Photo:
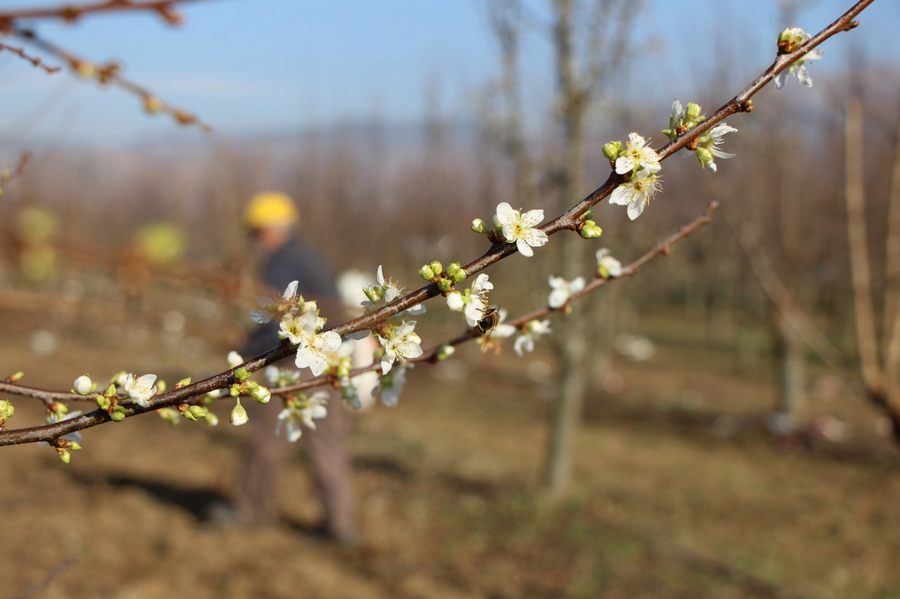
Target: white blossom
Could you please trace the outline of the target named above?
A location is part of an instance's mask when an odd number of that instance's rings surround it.
[[[291,399],[279,414],[276,429],[276,434],[280,433],[281,427],[284,426],[288,441],[292,443],[296,442],[302,437],[302,426],[312,429],[316,428],[315,420],[327,417],[327,403],[329,396],[326,391],[319,391],[308,397],[302,396],[302,399]]]
[[[547,319],[540,321],[536,320],[532,320],[525,324],[521,335],[517,337],[514,343],[514,351],[520,356],[527,352],[532,352],[534,348],[534,340],[539,337],[550,333],[550,323]]]
[[[615,168],[616,173],[623,174],[630,172],[636,173],[640,171],[645,171],[649,173],[654,173],[659,171],[661,167],[657,153],[653,148],[647,145],[648,141],[637,133],[633,132],[629,135],[624,154],[616,159]]]
[[[552,308],[560,308],[568,302],[572,295],[581,291],[585,287],[585,282],[584,278],[579,276],[571,281],[566,281],[563,277],[549,276],[549,283],[551,291],[548,297],[548,305]]]
[[[631,179],[617,186],[609,198],[609,203],[627,206],[627,213],[630,220],[634,220],[639,217],[655,192],[660,189],[657,174],[650,173],[644,169],[632,175]]]
[[[502,308],[498,310],[499,321],[496,327],[492,329],[491,334],[493,337],[504,338],[510,337],[516,333],[518,329],[514,326],[509,324],[505,324],[505,321],[508,315],[508,311]]]
[[[601,248],[596,252],[597,270],[600,277],[605,278],[613,278],[621,276],[623,270],[620,261],[611,255],[610,251],[606,248]]]
[[[266,324],[272,321],[273,315],[286,313],[303,306],[304,302],[303,298],[298,294],[299,285],[299,281],[294,280],[287,285],[281,297],[281,302],[269,297],[263,297],[257,298],[258,309],[251,311],[250,316],[251,320],[258,324]]]
[[[533,210],[522,213],[512,208],[509,203],[503,202],[496,207],[495,223],[507,243],[515,243],[519,252],[523,255],[529,257],[533,256],[533,247],[540,247],[546,244],[548,240],[546,233],[536,227],[544,218],[544,211],[539,209]]]
[[[735,154],[722,151],[718,148],[723,142],[723,136],[729,133],[737,132],[736,128],[730,126],[726,123],[721,123],[710,130],[708,135],[700,143],[700,147],[706,148],[712,155],[707,160],[701,159],[701,165],[704,167],[709,167],[713,172],[717,172],[717,166],[713,157],[725,159],[732,158]]]
[[[372,396],[374,397],[379,394],[382,402],[386,407],[393,407],[397,405],[401,393],[406,381],[406,367],[401,366],[390,371],[390,374],[380,377],[378,386],[373,389]]]
[[[132,373],[128,373],[125,382],[124,389],[131,399],[143,407],[149,407],[149,400],[157,391],[155,384],[157,376],[153,374],[146,374],[140,377],[135,377]]]
[[[414,332],[416,321],[405,321],[398,325],[389,324],[386,332],[387,337],[378,334],[377,338],[383,349],[384,354],[381,359],[382,374],[387,374],[396,360],[401,359],[412,359],[422,355],[421,338]]]
[[[93,390],[94,386],[92,381],[88,375],[82,375],[75,379],[73,385],[73,389],[77,394],[82,395],[87,395]]]
[[[230,368],[235,368],[243,363],[244,361],[243,357],[239,353],[235,351],[230,351],[227,355],[227,362]]]
[[[782,71],[775,76],[774,80],[776,87],[780,89],[786,82],[787,78],[794,76],[803,86],[810,87],[813,85],[812,79],[807,70],[806,65],[806,61],[813,61],[821,59],[824,55],[824,51],[816,49],[809,52],[789,65],[786,71]],[[789,42],[789,46],[794,48],[798,47],[810,39],[811,35],[801,28],[795,27],[785,29],[780,35],[779,39]]]
[[[400,297],[404,291],[393,280],[387,279],[384,275],[382,265],[379,265],[376,273],[376,284],[362,289],[368,299],[362,302],[363,308],[368,312],[376,310]],[[420,303],[404,311],[411,315],[420,315],[426,312],[424,304]]]
[[[328,363],[327,354],[338,350],[341,345],[341,338],[336,332],[332,331],[319,332],[323,323],[321,318],[312,312],[305,312],[300,316],[298,349],[296,354],[295,363],[298,368],[309,368],[315,377],[327,370]]]

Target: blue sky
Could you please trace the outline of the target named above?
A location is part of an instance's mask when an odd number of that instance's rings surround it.
[[[425,110],[425,89],[429,84],[440,90],[442,113],[464,119],[473,114],[477,96],[497,71],[496,51],[485,25],[481,0],[215,0],[185,7],[186,25],[174,30],[152,15],[101,16],[70,26],[45,23],[38,29],[44,36],[97,62],[115,58],[126,64],[126,75],[156,91],[161,97],[198,113],[224,136],[263,131],[286,131],[378,116],[394,122],[416,122]],[[632,63],[629,89],[684,97],[716,67],[718,40],[729,40],[738,51],[732,57],[735,81],[746,82],[771,60],[772,42],[781,25],[774,0],[648,0],[636,27],[636,38],[644,49]],[[136,99],[114,89],[102,90],[63,74],[48,77],[7,56],[0,56],[0,85],[5,85],[0,122],[0,133],[7,141],[50,138],[71,140],[130,141],[173,134],[173,126],[163,118],[144,116]],[[862,28],[826,43],[827,60],[814,68],[843,67],[849,43],[863,43],[871,59],[896,64],[900,56],[895,30],[900,21],[900,1],[878,0],[862,15]],[[525,50],[529,100],[536,106],[545,105],[552,91],[550,44],[537,24],[528,34]],[[849,0],[808,0],[795,21],[813,32],[847,8]],[[537,21],[546,13],[545,0],[528,0]],[[0,0],[0,7],[15,7],[39,2]],[[177,135],[200,136],[194,132],[176,131]]]

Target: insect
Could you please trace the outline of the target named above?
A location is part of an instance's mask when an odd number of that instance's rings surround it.
[[[483,337],[484,336],[489,336],[490,332],[500,323],[500,314],[498,308],[495,306],[489,306],[487,309],[481,319],[477,322],[477,326]]]

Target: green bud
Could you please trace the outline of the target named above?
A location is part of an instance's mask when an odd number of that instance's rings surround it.
[[[66,449],[61,448],[57,448],[56,450],[61,461],[65,464],[69,464],[71,460],[71,456],[70,452]]]
[[[467,275],[466,271],[461,268],[452,276],[454,283],[460,283],[466,279]]]
[[[108,411],[111,405],[110,399],[104,395],[98,395],[94,397],[99,408]]]
[[[241,394],[241,385],[236,383],[230,387],[229,394],[233,397],[239,397]]]
[[[686,117],[691,120],[699,118],[701,116],[702,108],[697,104],[693,102],[689,102],[686,107],[685,112]]]
[[[204,417],[208,426],[217,426],[219,422],[218,418],[213,412],[208,412]]]
[[[271,393],[268,388],[258,385],[250,393],[251,397],[259,403],[264,404],[268,403],[271,398]]]
[[[430,266],[426,264],[419,269],[418,273],[423,279],[427,281],[431,281],[435,276],[433,271]]]
[[[587,219],[589,220],[585,220],[579,232],[582,237],[586,239],[592,239],[599,238],[602,234],[602,230],[593,220]]]
[[[114,384],[110,384],[105,391],[104,394],[105,397],[110,398],[115,397],[117,394],[116,386]]]
[[[381,295],[376,287],[364,287],[363,291],[367,298],[372,302],[377,302],[381,299]]]
[[[452,262],[447,268],[447,275],[452,278],[453,278],[458,271],[461,270],[461,266],[459,262]]]
[[[611,161],[613,161],[618,158],[623,148],[623,143],[620,141],[612,141],[603,145],[602,150],[603,154]]]
[[[177,425],[180,421],[180,413],[176,410],[168,407],[157,410],[158,415],[164,420],[172,425]]]
[[[714,160],[714,156],[710,150],[704,147],[698,147],[695,152],[702,166],[708,164]]]
[[[126,417],[126,413],[124,408],[117,406],[111,411],[110,416],[111,420],[115,422],[119,422],[123,421]]]
[[[250,372],[245,368],[241,367],[234,372],[234,376],[237,381],[243,381],[247,380],[250,376]]]
[[[156,384],[156,388],[158,393],[162,393],[166,391],[167,387],[166,381],[162,380],[157,380]]]
[[[204,418],[208,412],[207,408],[197,405],[190,405],[187,412],[197,418]]]
[[[443,292],[448,292],[452,287],[452,281],[445,278],[443,278],[438,281],[438,288]]]
[[[18,382],[20,380],[24,377],[24,372],[20,371],[17,371],[17,372],[9,376],[7,380],[12,383]]]
[[[176,389],[184,387],[191,384],[192,380],[192,378],[190,377],[186,377],[177,382],[175,386]]]
[[[583,215],[584,219],[592,219],[593,217],[593,210],[591,209],[586,210]]]
[[[12,403],[8,400],[0,400],[0,426],[13,415],[15,411],[15,408]]]
[[[439,361],[443,361],[450,357],[455,351],[455,349],[453,346],[444,344],[438,350],[436,356]]]
[[[429,266],[435,276],[440,276],[443,271],[443,266],[440,261],[434,260],[436,261],[431,262]]]
[[[483,220],[479,218],[472,220],[471,229],[474,232],[483,234],[487,232],[487,229]]]
[[[82,448],[81,444],[76,441],[69,441],[69,448],[74,451],[81,450]]]

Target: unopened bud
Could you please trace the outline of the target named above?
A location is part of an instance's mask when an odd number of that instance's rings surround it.
[[[483,220],[478,218],[472,220],[471,229],[472,231],[478,233],[486,233],[487,229],[485,224]]]
[[[429,265],[426,264],[421,267],[418,272],[421,278],[427,281],[431,281],[435,276],[434,272]]]
[[[260,385],[254,388],[251,392],[251,397],[259,403],[264,404],[268,403],[271,398],[271,393],[268,388]]]
[[[236,380],[241,381],[247,380],[250,376],[250,372],[245,368],[241,367],[234,372],[234,376]]]
[[[235,426],[240,426],[247,423],[249,419],[248,415],[245,409],[241,404],[240,399],[237,399],[236,403],[230,415],[230,423]]]
[[[442,345],[438,350],[436,356],[438,361],[443,361],[450,357],[455,351],[455,347],[448,345]]]
[[[87,395],[94,389],[94,385],[92,381],[88,375],[82,375],[75,379],[73,384],[73,388],[74,392],[80,395]]]
[[[453,282],[449,279],[443,278],[438,281],[438,287],[440,291],[445,292],[449,291],[452,287]]]
[[[612,141],[603,145],[602,150],[603,154],[611,161],[615,161],[619,156],[622,150],[623,146],[622,141]]]
[[[429,266],[435,276],[440,276],[443,271],[443,266],[441,262],[436,260],[431,262]]]

